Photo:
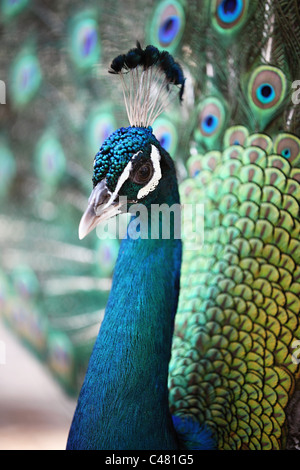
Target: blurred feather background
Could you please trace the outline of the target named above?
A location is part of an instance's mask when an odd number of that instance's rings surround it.
[[[105,240],[92,236],[80,242],[78,238],[78,225],[91,190],[91,172],[94,156],[107,136],[118,127],[128,125],[121,93],[107,71],[114,56],[135,46],[136,40],[140,40],[144,46],[149,42],[157,43],[155,25],[162,21],[161,1],[154,7],[151,1],[143,1],[143,12],[139,9],[135,1],[124,2],[36,0],[0,0],[0,78],[6,85],[6,103],[0,106],[0,313],[5,322],[53,374],[67,392],[76,395],[81,383],[94,340],[98,332],[111,283],[111,277],[120,241],[109,237]],[[155,133],[167,149],[181,161],[178,141],[184,147],[186,141],[175,126],[179,116],[173,112],[162,116],[155,124]],[[180,37],[183,24],[179,18],[176,24],[175,36]],[[166,37],[166,46],[176,47],[176,40]],[[177,16],[181,13],[181,4],[174,2],[178,9]]]

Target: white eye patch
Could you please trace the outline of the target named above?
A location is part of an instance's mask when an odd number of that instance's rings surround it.
[[[153,165],[153,175],[151,179],[145,186],[140,189],[137,195],[137,198],[140,199],[144,197],[154,190],[157,186],[162,176],[160,165],[160,155],[158,149],[153,145],[151,145],[151,153],[150,157]]]

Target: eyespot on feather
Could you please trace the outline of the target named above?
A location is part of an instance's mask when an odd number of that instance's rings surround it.
[[[212,25],[219,33],[228,35],[232,35],[233,32],[237,32],[245,23],[249,16],[249,0],[213,0],[211,3],[211,11]]]
[[[283,73],[277,68],[269,66],[260,66],[255,70],[250,79],[249,84],[249,88],[250,96],[255,106],[261,109],[271,109],[276,105],[281,103],[285,95],[286,89],[286,79]]]
[[[159,117],[155,122],[153,126],[153,132],[162,147],[176,159],[176,151],[178,143],[178,133],[176,130],[176,128],[171,120],[164,117]]]
[[[195,137],[198,142],[203,142],[208,148],[212,148],[213,143],[223,130],[225,121],[225,109],[223,104],[218,98],[214,97],[208,97],[199,104],[198,109],[198,125],[194,133]]]
[[[71,20],[69,28],[69,42],[68,46],[70,55],[73,61],[78,68],[84,70],[88,69],[95,65],[99,61],[101,53],[101,46],[96,15],[88,12],[84,12],[79,14],[78,14]]]
[[[276,154],[281,155],[285,158],[291,163],[295,166],[299,164],[300,160],[300,139],[293,135],[288,133],[284,133],[278,135],[274,142],[274,149]]]
[[[282,108],[282,106],[287,96],[287,80],[283,72],[279,69],[273,66],[261,65],[254,70],[251,75],[248,84],[247,98],[249,105],[253,112],[254,117],[256,121],[256,125],[260,128],[260,132],[263,132],[266,126],[276,115]]]
[[[200,131],[203,135],[208,136],[209,136],[214,133],[218,129],[220,124],[221,114],[219,107],[215,104],[214,103],[210,103],[205,107],[204,108],[201,113],[199,119],[199,125]]]
[[[185,25],[185,13],[182,4],[178,1],[167,0],[162,2],[158,2],[151,20],[148,27],[148,34],[150,42],[169,51],[174,51],[181,39]]]

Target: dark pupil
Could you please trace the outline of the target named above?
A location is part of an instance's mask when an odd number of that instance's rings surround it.
[[[224,12],[227,13],[234,13],[234,12],[236,8],[237,4],[236,0],[225,0],[223,4]]]
[[[150,169],[148,165],[145,165],[141,167],[139,171],[139,174],[142,179],[146,179],[149,175],[150,173]]]
[[[174,22],[172,18],[169,19],[164,23],[163,28],[165,32],[170,32],[168,31],[172,30],[173,24]]]
[[[206,123],[208,127],[209,126],[210,128],[211,124],[212,126],[213,120],[212,116],[208,116],[206,119]]]
[[[285,149],[284,149],[283,153],[282,151],[283,156],[288,157],[290,156],[290,150],[291,149],[287,148]]]
[[[268,98],[271,94],[271,87],[268,85],[266,85],[262,87],[261,92],[263,97]]]

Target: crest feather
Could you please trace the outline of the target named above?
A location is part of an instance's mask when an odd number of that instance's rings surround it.
[[[181,67],[167,51],[159,51],[156,47],[149,45],[143,50],[139,42],[137,42],[137,47],[132,49],[126,54],[119,55],[112,61],[109,72],[120,76],[126,109],[129,121],[131,126],[140,127],[149,127],[155,120],[166,108],[172,99],[178,94],[181,102],[183,96],[185,79]]]

